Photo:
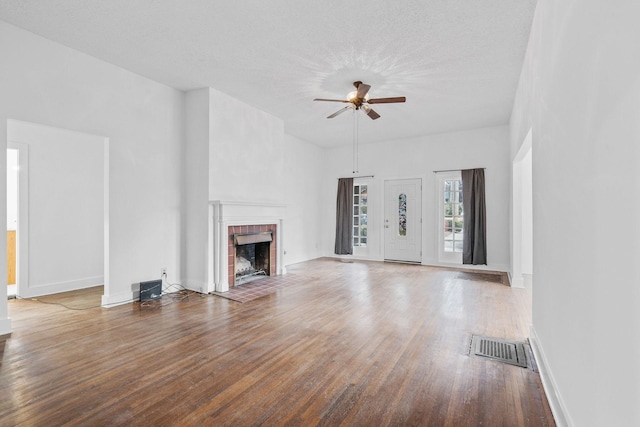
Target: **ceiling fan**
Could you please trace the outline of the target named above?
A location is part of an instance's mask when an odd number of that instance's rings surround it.
[[[346,100],[317,98],[313,101],[323,101],[347,103],[350,104],[327,117],[329,119],[333,118],[347,110],[363,110],[365,114],[373,120],[377,119],[381,116],[371,108],[368,104],[397,103],[401,103],[406,101],[405,97],[376,98],[370,99],[368,97],[368,93],[371,86],[359,81],[357,81],[352,84],[355,86],[356,90],[348,94]]]

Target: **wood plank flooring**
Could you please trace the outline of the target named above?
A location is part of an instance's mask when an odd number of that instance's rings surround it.
[[[299,284],[244,304],[214,296],[194,294],[179,302],[165,298],[149,306],[134,303],[108,309],[74,310],[30,300],[10,300],[9,307],[14,333],[0,342],[0,425],[143,425],[308,426],[312,425],[377,426],[553,426],[554,422],[537,373],[530,370],[468,356],[471,334],[521,340],[527,337],[530,323],[530,296],[525,291],[478,278],[449,269],[375,262],[342,263],[331,259],[319,259],[288,267],[287,279],[298,278]],[[91,306],[87,299],[78,305]]]

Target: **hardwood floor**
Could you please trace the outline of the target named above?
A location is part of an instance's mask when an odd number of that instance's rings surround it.
[[[287,281],[295,276],[300,284],[244,304],[210,295],[191,294],[188,299],[174,302],[166,297],[147,307],[134,303],[108,309],[69,310],[61,306],[26,300],[8,301],[14,332],[0,344],[0,425],[326,425],[370,426],[397,425],[442,426],[551,426],[555,425],[537,373],[530,370],[468,356],[471,334],[522,340],[527,337],[530,323],[530,296],[525,291],[485,280],[473,280],[472,274],[431,267],[373,262],[342,263],[331,259],[319,259],[288,267]]]

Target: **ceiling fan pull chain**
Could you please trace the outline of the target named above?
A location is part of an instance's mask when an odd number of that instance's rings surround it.
[[[354,173],[358,173],[358,166],[359,166],[358,162],[360,155],[358,151],[358,121],[358,115],[354,109],[353,114],[354,120],[355,122],[353,126],[355,134],[356,134],[355,139],[356,160],[356,165],[355,169],[356,169]]]
[[[357,110],[353,109],[353,119],[354,123],[353,130],[353,136],[352,155],[353,159],[352,160],[352,173],[357,173],[356,158],[356,147],[357,133],[356,126],[357,114]]]

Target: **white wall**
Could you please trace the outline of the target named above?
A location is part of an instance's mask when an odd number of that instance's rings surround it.
[[[285,180],[284,125],[282,120],[214,89],[210,89],[210,149],[209,196],[210,200],[283,203],[285,198],[283,192]]]
[[[205,291],[207,287],[208,202],[214,200],[286,204],[286,215],[283,228],[284,265],[316,258],[320,252],[319,244],[321,229],[320,200],[318,196],[322,172],[323,150],[312,144],[285,134],[283,121],[211,88],[203,88],[186,93],[186,120],[185,169],[183,200],[185,211],[183,253],[184,285],[194,290]]]
[[[184,186],[182,194],[182,202],[184,213],[182,225],[184,238],[182,242],[181,256],[183,269],[182,274],[182,285],[190,289],[204,292],[207,288],[207,275],[208,231],[209,176],[210,124],[210,88],[204,88],[186,92],[184,164]]]
[[[0,164],[5,165],[7,119],[15,119],[109,137],[109,223],[108,242],[111,248],[106,255],[110,266],[105,272],[105,292],[103,303],[107,304],[130,300],[134,296],[137,282],[159,277],[161,267],[168,268],[170,279],[176,280],[179,271],[180,219],[180,202],[184,97],[183,93],[7,24],[0,22],[0,56],[3,62],[0,73]],[[0,287],[0,334],[7,319],[5,286]],[[6,173],[2,172],[0,180],[0,198],[6,202]],[[0,241],[0,259],[6,256],[6,244]],[[5,222],[6,209],[0,208],[0,222]],[[0,276],[6,277],[6,266],[0,264]]]
[[[284,155],[285,163],[285,184],[284,188],[285,202],[287,206],[287,216],[285,222],[284,245],[285,255],[284,264],[288,265],[319,257],[321,253],[321,242],[323,218],[322,213],[321,184],[324,171],[325,151],[317,146],[290,135],[285,135],[284,141],[285,145]]]
[[[498,127],[425,136],[417,138],[359,145],[359,175],[374,175],[369,192],[369,201],[374,204],[369,211],[369,259],[381,260],[384,256],[382,229],[384,181],[390,179],[423,178],[423,264],[437,265],[437,218],[436,179],[434,171],[485,167],[487,210],[487,233],[488,269],[507,271],[509,267],[509,179],[510,175],[508,127]],[[328,149],[323,191],[324,206],[323,210],[324,226],[322,247],[325,256],[333,256],[335,232],[335,213],[337,178],[352,176],[352,147]]]
[[[605,5],[602,1],[563,2],[539,0],[511,121],[511,152],[514,156],[530,128],[533,135],[533,180],[534,274],[532,339],[537,350],[545,385],[559,425],[593,426],[612,425],[640,425],[640,351],[640,272],[635,266],[640,255],[640,228],[636,219],[640,214],[640,176],[637,172],[640,162],[640,45],[638,41],[637,18],[640,14],[640,2],[616,2]]]
[[[210,103],[209,200],[276,203],[286,205],[286,215],[283,227],[284,265],[295,263],[315,258],[320,254],[321,217],[319,191],[321,181],[324,151],[317,146],[284,133],[284,124],[282,120],[244,103],[214,89],[209,89]]]
[[[28,234],[23,239],[22,232],[18,232],[19,246],[26,245],[27,263],[20,262],[17,295],[22,298],[67,291],[103,284],[104,254],[104,153],[105,142],[103,137],[11,120],[8,124],[8,142],[28,145],[28,191],[26,204],[28,211],[19,213],[25,224],[20,223],[20,230],[28,229]]]

